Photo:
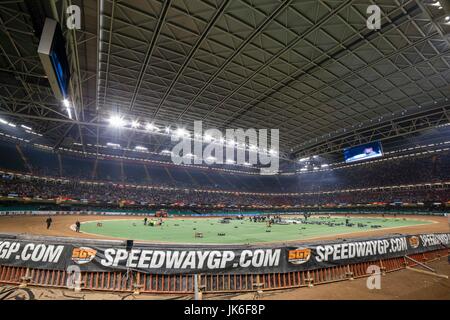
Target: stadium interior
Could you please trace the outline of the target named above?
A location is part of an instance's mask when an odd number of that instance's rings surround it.
[[[308,215],[358,215],[362,214],[431,217],[440,227],[416,226],[414,231],[446,231],[445,219],[450,207],[450,0],[418,0],[373,1],[365,0],[96,0],[20,0],[0,2],[0,215],[13,212],[93,214],[100,212],[153,215],[160,210],[171,215],[195,216],[226,215],[299,215],[307,223]],[[68,226],[79,220],[66,217],[59,233],[29,227],[33,234],[77,236]],[[225,133],[229,129],[259,132],[259,138],[228,139]],[[370,27],[368,7],[374,5],[381,13],[379,27]],[[177,162],[174,153],[181,140],[194,147]],[[20,231],[15,225],[0,222],[0,232]],[[277,162],[277,170],[267,173],[266,168]],[[208,161],[200,157],[213,147]],[[268,132],[268,143],[262,144],[262,134]],[[195,123],[200,121],[203,129],[198,133]],[[264,157],[271,162],[252,161]]]

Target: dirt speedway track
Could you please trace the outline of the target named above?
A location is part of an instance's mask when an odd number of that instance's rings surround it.
[[[367,278],[360,278],[353,281],[341,281],[324,285],[318,285],[313,288],[304,287],[264,292],[258,299],[329,299],[333,300],[348,299],[385,299],[389,300],[404,299],[440,299],[449,300],[450,284],[448,279],[407,270],[401,270],[383,275],[381,290],[368,290],[366,286]],[[51,236],[61,236],[85,238],[98,238],[109,239],[107,237],[77,233],[69,228],[78,220],[81,222],[85,221],[119,219],[140,219],[139,217],[125,216],[97,216],[60,215],[52,217],[54,223],[50,230],[46,229],[45,221],[48,216],[0,216],[0,233],[16,233]],[[75,293],[69,290],[56,288],[52,289],[37,287],[30,287],[34,299],[184,299],[192,299],[191,295],[158,295],[144,294],[137,296],[115,292],[99,292],[86,290],[81,293]],[[428,224],[386,229],[380,229],[318,238],[313,240],[326,239],[377,236],[396,233],[409,234],[426,233],[449,232],[448,217],[422,216],[414,216],[410,215],[401,217],[418,219],[434,222]],[[246,299],[254,299],[255,293],[238,293],[234,294],[206,294],[203,299],[229,299],[233,300]],[[446,256],[429,264],[440,274],[450,275],[449,263]],[[0,285],[0,291],[2,290],[4,285]]]
[[[89,234],[77,233],[69,228],[78,220],[81,222],[85,221],[100,220],[123,219],[140,219],[140,217],[126,216],[76,215],[58,215],[52,216],[53,222],[51,228],[47,231],[45,221],[47,216],[4,216],[0,217],[0,233],[17,233],[50,236],[59,236],[104,239],[114,239],[110,237]],[[420,220],[432,221],[432,224],[383,229],[378,229],[360,232],[355,232],[338,235],[310,238],[318,241],[319,239],[328,240],[345,237],[346,238],[377,236],[396,233],[415,234],[420,233],[449,232],[448,217],[403,215],[398,217],[412,218]],[[181,218],[186,220],[186,217]],[[176,218],[168,218],[171,219],[178,219]]]

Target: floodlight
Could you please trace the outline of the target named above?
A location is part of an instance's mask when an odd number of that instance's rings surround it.
[[[125,124],[125,122],[123,118],[119,116],[111,116],[111,119],[110,117],[109,122],[112,127],[116,127],[119,128],[124,126]]]
[[[139,128],[140,126],[140,125],[139,121],[135,120],[134,119],[131,123],[131,127],[134,128]]]

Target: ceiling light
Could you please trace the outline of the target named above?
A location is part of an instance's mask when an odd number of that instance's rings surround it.
[[[152,123],[147,123],[146,126],[146,130],[151,131],[159,131],[159,128],[157,127]]]
[[[179,128],[175,131],[174,135],[178,137],[189,136],[189,132],[185,129],[183,128]]]
[[[71,110],[68,106],[66,109],[70,120],[71,118],[72,120],[72,115]]]
[[[115,148],[120,148],[120,145],[115,143],[111,143],[109,142],[108,141],[107,146]]]
[[[70,119],[72,119],[72,115],[70,107],[70,101],[68,99],[64,99],[62,102],[63,104],[66,108],[66,110]]]
[[[119,128],[124,126],[125,124],[125,122],[123,118],[119,116],[111,116],[111,119],[110,117],[109,122],[112,127],[116,127]]]
[[[137,120],[133,120],[131,123],[131,127],[134,128],[139,128],[140,126],[139,122]]]
[[[31,130],[30,131],[33,129],[29,127],[22,124],[21,127],[27,130]]]

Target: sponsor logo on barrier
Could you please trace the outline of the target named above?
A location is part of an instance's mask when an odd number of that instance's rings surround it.
[[[293,264],[297,265],[302,264],[306,262],[310,259],[311,255],[311,249],[307,248],[299,248],[297,249],[288,251],[288,261]]]
[[[411,236],[409,239],[409,243],[411,247],[415,249],[416,248],[418,248],[420,244],[420,240],[419,237],[415,236]]]
[[[86,264],[90,262],[95,258],[97,251],[94,249],[87,247],[80,247],[78,248],[74,248],[72,254],[72,261],[80,265]]]
[[[346,265],[402,257],[406,254],[419,253],[440,250],[445,250],[450,242],[450,234],[446,233],[432,234],[408,235],[401,237],[388,236],[382,239],[360,239],[356,242],[341,241],[312,244],[301,244],[294,246],[272,248],[244,247],[238,246],[229,251],[219,247],[214,250],[208,250],[196,247],[183,247],[183,250],[175,250],[171,245],[161,245],[157,247],[135,246],[133,250],[129,251],[124,248],[105,247],[103,242],[97,244],[93,241],[75,245],[67,244],[53,244],[58,240],[36,238],[36,243],[29,241],[34,237],[24,238],[18,236],[17,241],[11,242],[10,236],[6,237],[0,237],[0,265],[25,267],[49,270],[63,270],[67,267],[68,263],[77,266],[90,265],[90,271],[102,271],[124,270],[130,268],[136,270],[158,274],[190,274],[220,271],[235,273],[262,273],[277,272],[281,269],[285,272],[307,270],[311,268],[326,268],[330,265]]]

